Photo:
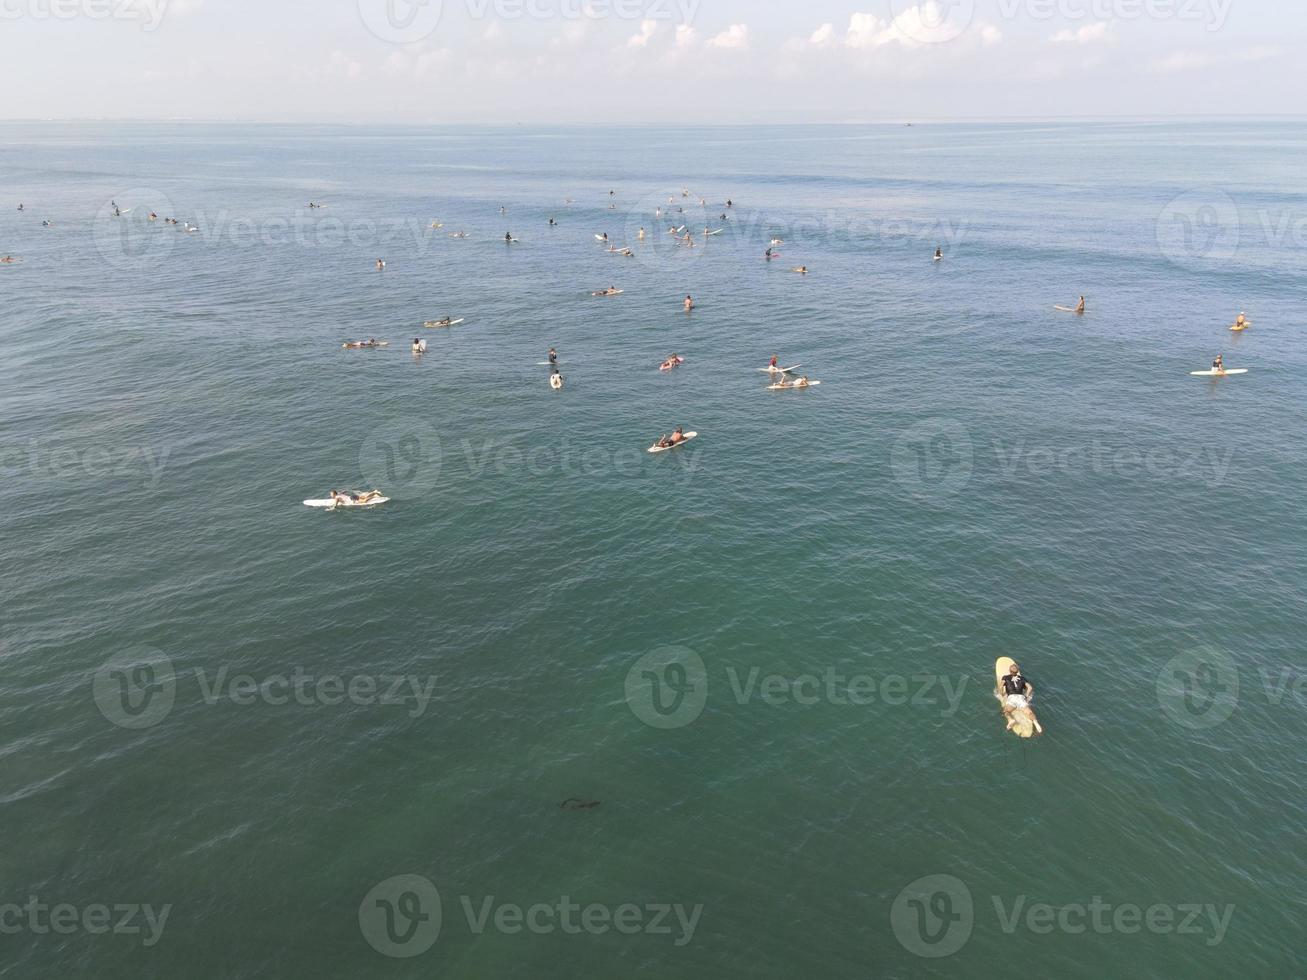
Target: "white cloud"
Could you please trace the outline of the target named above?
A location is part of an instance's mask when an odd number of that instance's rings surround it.
[[[939,48],[945,45],[933,43],[948,41],[965,36],[969,29],[987,46],[999,43],[1004,36],[997,26],[986,22],[972,24],[950,18],[950,7],[935,0],[925,0],[920,4],[906,7],[890,21],[869,12],[858,12],[851,15],[847,32],[842,37],[833,24],[823,24],[807,40],[795,39],[786,46],[791,50],[815,49],[820,50],[842,47],[854,50],[870,50],[892,45],[904,48]]]
[[[888,43],[894,39],[891,25],[871,13],[856,13],[852,15],[848,32],[844,42],[848,47],[857,49],[875,47]]]
[[[641,25],[640,33],[631,37],[626,45],[630,48],[646,48],[658,32],[659,22],[655,20],[644,20]]]
[[[708,47],[720,49],[741,50],[748,48],[750,39],[750,34],[748,26],[743,24],[737,24],[731,26],[728,30],[707,41]]]
[[[809,39],[808,44],[816,48],[828,48],[838,43],[838,36],[834,25],[830,23],[826,23],[816,30]]]
[[[1051,43],[1064,44],[1078,44],[1083,45],[1097,42],[1110,40],[1109,32],[1109,24],[1105,22],[1099,22],[1091,25],[1085,25],[1074,31],[1066,29],[1055,34],[1049,39]]]

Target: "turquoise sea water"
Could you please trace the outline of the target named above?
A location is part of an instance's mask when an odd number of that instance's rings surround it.
[[[0,132],[0,251],[24,260],[0,269],[0,461],[14,505],[4,511],[0,610],[0,908],[0,977],[715,977],[1292,976],[1301,971],[1305,604],[1303,311],[1307,202],[1300,180],[1307,126],[1030,125],[658,130],[436,130],[2,124]],[[991,691],[994,659],[1015,656],[1035,683],[1044,738],[1025,743],[1006,733]],[[170,909],[161,935],[87,929],[87,909],[137,904]],[[379,510],[323,514],[300,504],[333,488],[373,486],[395,498]],[[808,392],[768,392],[760,368],[774,352],[824,384]],[[670,245],[668,197],[692,229],[727,228],[692,251]],[[654,457],[643,450],[676,424],[701,433],[691,447]],[[45,932],[30,899],[75,909],[66,932]],[[1218,354],[1250,374],[1216,382],[1188,377]],[[552,392],[540,360],[559,348],[568,389]],[[564,928],[562,898],[594,911],[588,928]],[[511,906],[555,905],[517,932]],[[344,340],[387,338],[382,351],[341,351]],[[609,255],[593,238],[604,231],[637,256]],[[447,313],[468,322],[445,332],[420,326]],[[1255,323],[1242,337],[1224,330],[1243,309]],[[774,234],[788,242],[770,266],[761,255]],[[1087,295],[1084,319],[1053,312]],[[674,350],[687,362],[671,375],[656,368]]]

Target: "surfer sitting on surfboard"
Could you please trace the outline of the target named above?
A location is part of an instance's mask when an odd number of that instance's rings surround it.
[[[1223,358],[1223,354],[1218,354],[1212,365],[1212,370],[1219,374],[1225,373]]]
[[[1085,297],[1081,295],[1075,311],[1078,314],[1084,314],[1086,311],[1086,302]]]
[[[1013,662],[1008,673],[1002,679],[1002,689],[1004,696],[1003,707],[1008,719],[1008,730],[1013,729],[1017,725],[1016,712],[1027,713],[1032,721],[1036,730],[1040,730],[1030,706],[1034,691],[1033,685],[1025,678],[1017,664]]]

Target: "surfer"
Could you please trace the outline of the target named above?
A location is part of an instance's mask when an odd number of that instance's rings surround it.
[[[666,449],[677,445],[686,440],[683,431],[683,427],[679,427],[669,436],[662,436],[658,442],[658,448]]]
[[[551,347],[548,353],[548,363],[551,365],[557,365],[558,361],[558,355],[556,350]]]
[[[14,264],[18,261],[11,255],[6,255],[0,259],[0,264]]]
[[[1240,312],[1233,326],[1233,329],[1238,330],[1242,330],[1249,326],[1249,322],[1244,312]]]
[[[558,224],[556,220],[551,217],[548,223],[550,227],[554,227]]]
[[[765,253],[765,257],[766,261],[770,262],[773,258],[774,249],[769,247]]]
[[[564,381],[563,377],[556,367],[555,367],[551,375],[550,380],[551,387],[555,390],[562,390],[564,386]]]
[[[376,261],[376,267],[378,271],[383,271],[386,266],[385,260],[378,258]]]
[[[1225,372],[1223,358],[1223,354],[1218,354],[1214,360],[1212,366],[1213,371],[1218,374],[1224,374]]]
[[[606,232],[601,235],[601,241],[605,243],[609,242],[609,237]]]
[[[671,370],[679,366],[684,361],[675,352],[660,365],[661,370]]]
[[[342,492],[331,490],[330,499],[339,505],[362,504],[369,503],[383,496],[380,491],[370,491],[362,493]]]
[[[1043,731],[1030,705],[1034,692],[1034,686],[1025,678],[1017,664],[1013,662],[1007,675],[1002,677],[1001,686],[1003,697],[1003,708],[1007,721],[1008,730],[1017,729],[1021,719],[1027,719],[1037,732]]]
[[[808,270],[806,266],[799,266],[791,270],[794,272],[803,275],[808,275]]]
[[[934,257],[934,261],[941,261],[943,258],[942,248],[937,247]]]
[[[638,236],[638,240],[643,241],[646,237],[646,233],[645,229],[641,226]]]
[[[598,297],[602,297],[614,295],[620,292],[615,286],[613,286],[606,289],[598,291],[592,293],[592,296]]]
[[[513,237],[510,232],[506,232],[505,238],[505,242],[511,244],[513,241]]]
[[[683,304],[686,312],[690,312],[695,308],[695,304],[691,295],[687,295]]]
[[[1085,297],[1081,295],[1075,311],[1078,314],[1083,315],[1086,311],[1086,302]]]
[[[411,349],[413,354],[421,354],[424,350],[422,342],[420,338],[414,338]]]
[[[779,361],[777,355],[773,355],[768,366],[770,371],[775,372],[779,371]]]
[[[805,388],[809,386],[810,382],[806,376],[802,376],[794,383],[794,387],[799,388]]]

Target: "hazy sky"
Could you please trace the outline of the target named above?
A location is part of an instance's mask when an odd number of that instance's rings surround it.
[[[1011,116],[1301,114],[1307,74],[1294,50],[1307,38],[1307,5],[1282,0],[603,0],[0,0],[0,76],[8,94],[0,118],[206,118],[239,120],[534,123],[837,121]]]

